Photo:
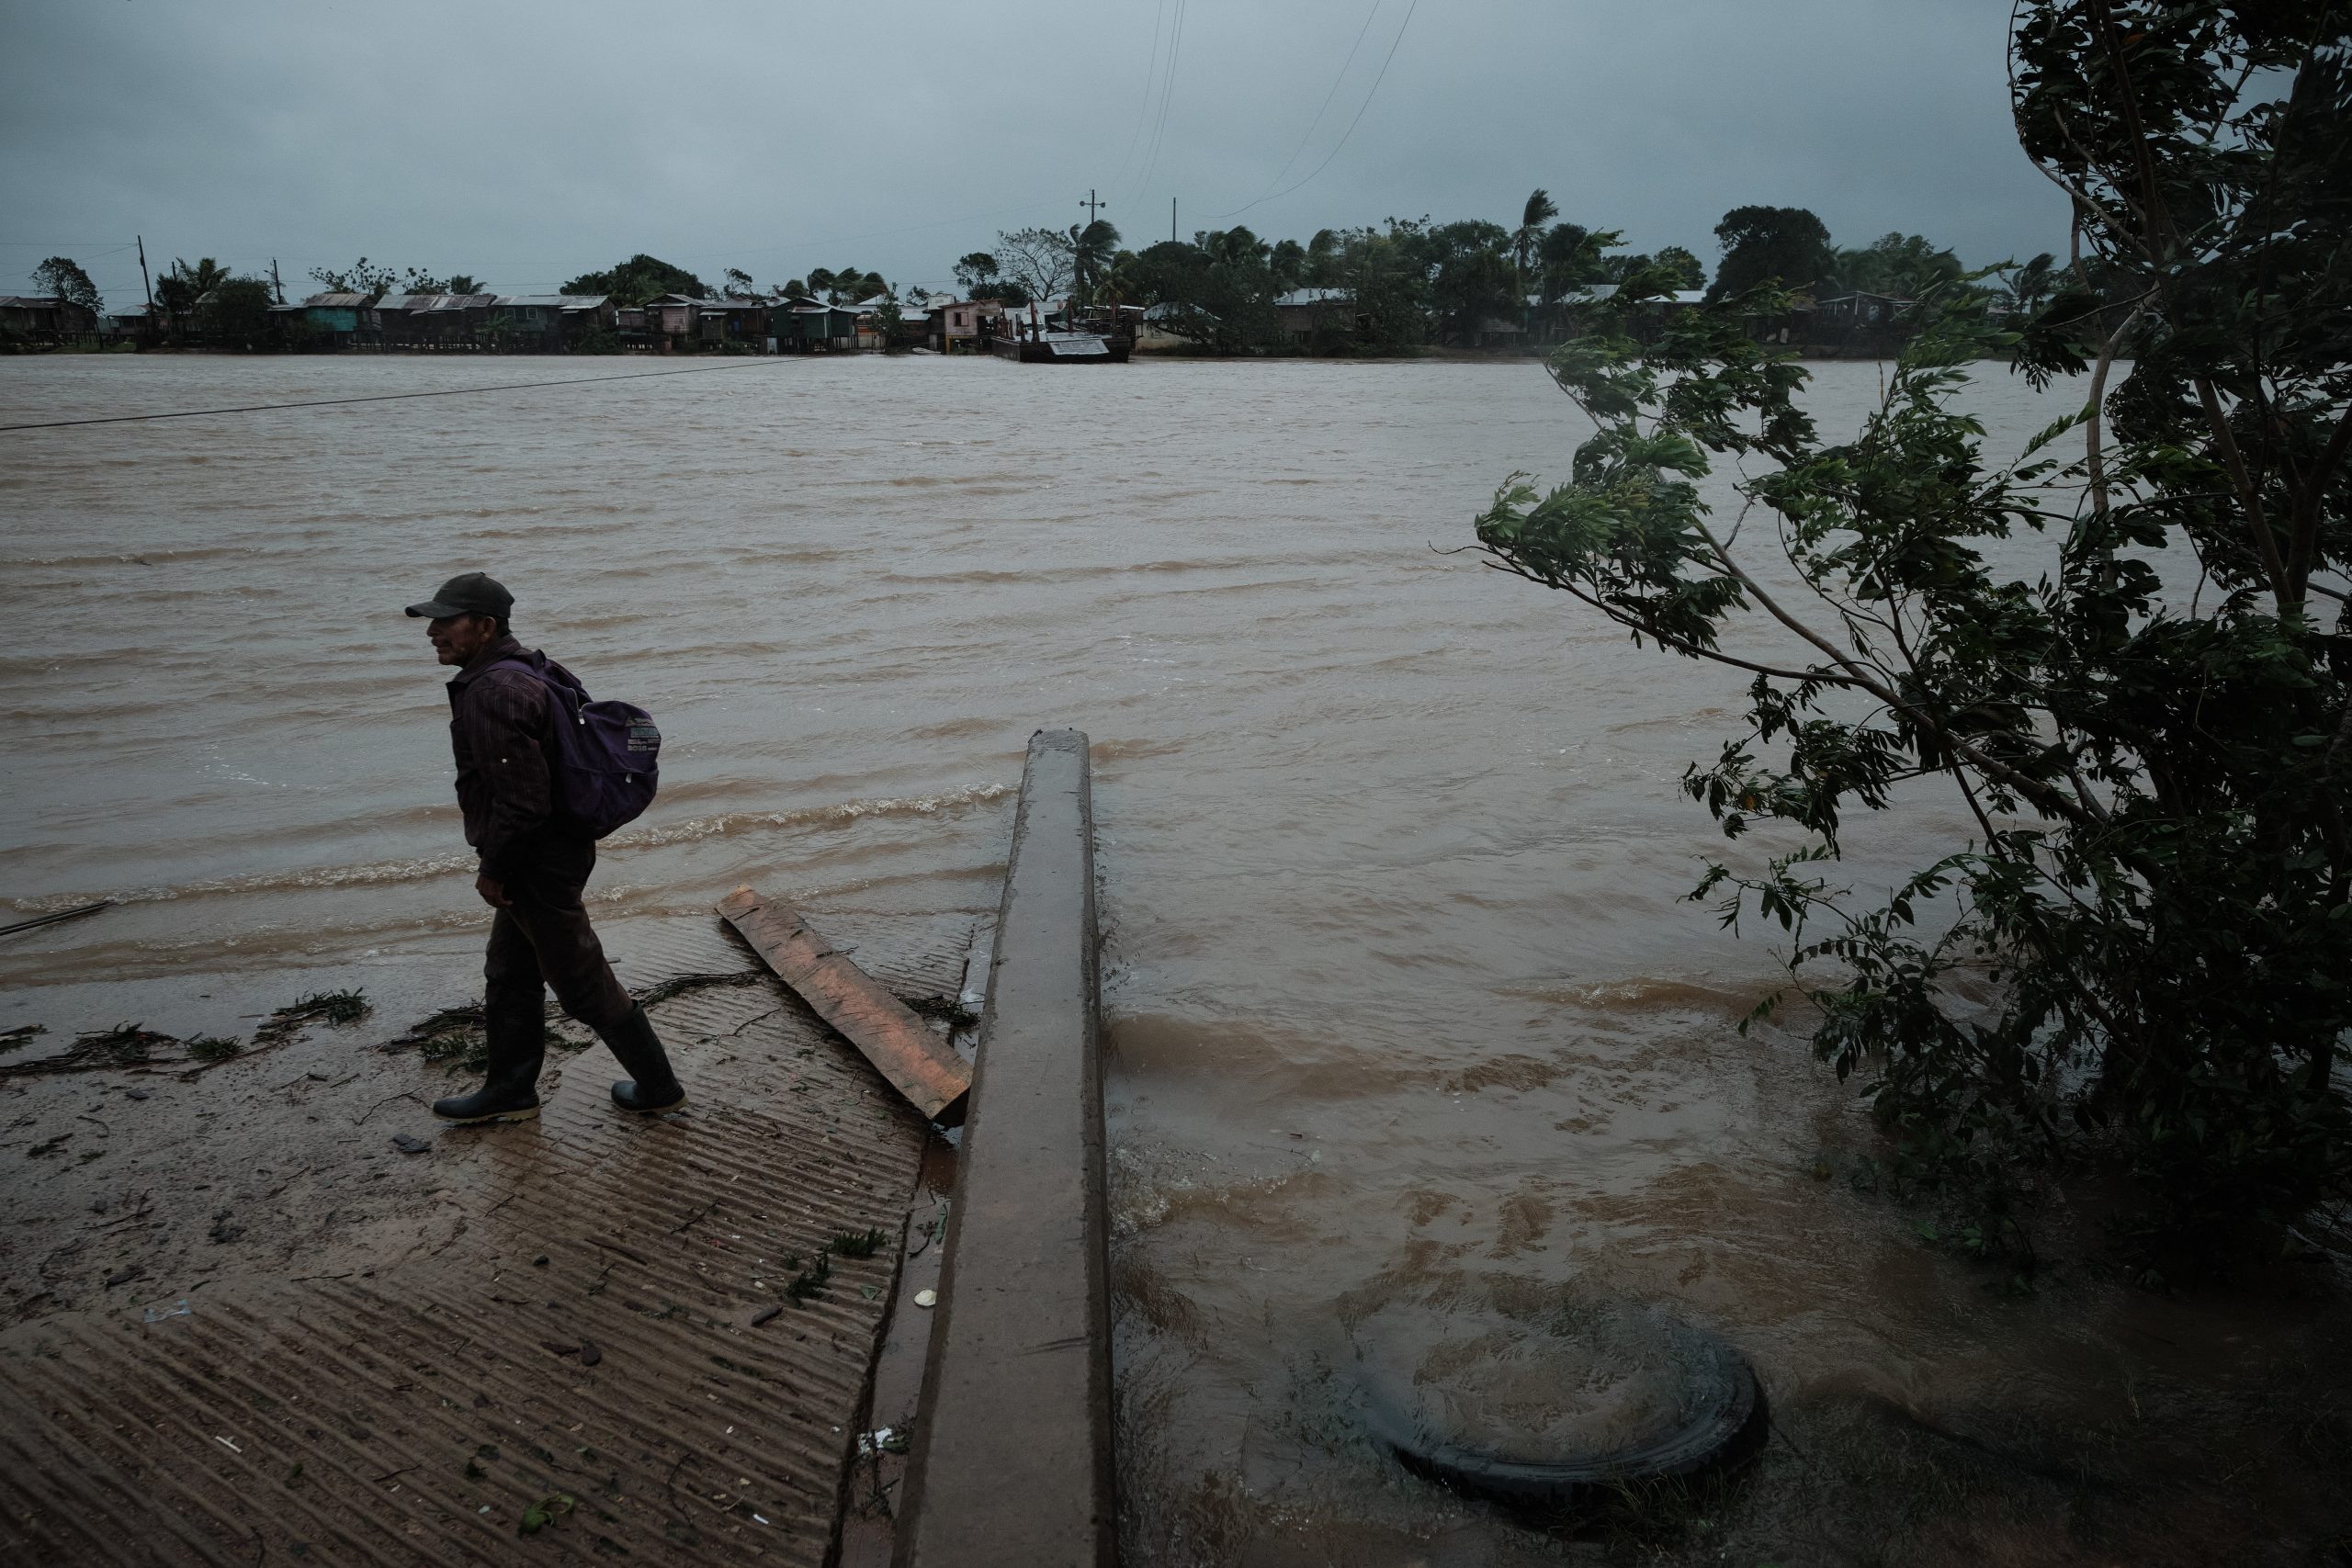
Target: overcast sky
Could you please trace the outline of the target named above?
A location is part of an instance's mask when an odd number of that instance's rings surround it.
[[[2006,107],[2002,0],[910,0],[867,7],[766,0],[512,0],[357,5],[322,0],[0,0],[0,289],[20,288],[41,256],[74,255],[117,304],[140,298],[134,233],[154,264],[205,255],[265,274],[274,256],[294,298],[312,267],[356,259],[474,275],[497,292],[540,292],[643,249],[716,281],[729,265],[777,283],[817,265],[878,270],[897,284],[946,285],[953,259],[1005,228],[1073,222],[1091,186],[1133,246],[1181,232],[1242,222],[1275,239],[1399,217],[1516,219],[1529,190],[1546,186],[1567,219],[1717,259],[1712,226],[1731,206],[1808,206],[1849,245],[1893,230],[1925,233],[1973,264],[2064,248],[2064,202],[2018,153]]]

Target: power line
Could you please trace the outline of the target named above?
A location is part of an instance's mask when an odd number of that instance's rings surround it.
[[[1170,35],[1170,54],[1161,96],[1159,114],[1151,142],[1149,154],[1137,187],[1137,197],[1149,188],[1151,176],[1155,173],[1164,137],[1180,57],[1181,37],[1184,23],[1188,0],[1175,0],[1174,14]]]
[[[1116,190],[1132,163],[1136,148],[1140,145],[1143,128],[1149,117],[1150,96],[1148,89],[1145,98],[1139,101],[1137,117],[1128,147],[1116,171],[1105,187]],[[1148,84],[1156,77],[1159,62],[1159,37],[1168,0],[1159,0],[1159,7],[1156,12],[1151,52],[1148,62],[1146,79]]]
[[[1326,168],[1344,147],[1375,96],[1409,26],[1419,1],[1411,0],[1404,19],[1377,75],[1356,115],[1331,152],[1315,170],[1295,185],[1270,197],[1262,197],[1224,216],[1235,216],[1266,201],[1291,194],[1313,180]]]
[[[1258,200],[1262,200],[1272,193],[1306,148],[1338,93],[1384,0],[1374,0],[1325,99],[1292,153],[1267,185]],[[1212,220],[1235,215],[1248,208],[1244,207],[1226,212],[1208,215]]]
[[[779,362],[783,356],[763,356],[729,365],[697,367],[675,370],[415,391],[288,402],[0,425],[0,433],[65,427],[153,421],[257,412],[266,412],[487,392],[632,380],[753,367]]]

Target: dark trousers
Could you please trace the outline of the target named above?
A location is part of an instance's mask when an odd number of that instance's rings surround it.
[[[595,843],[586,838],[550,835],[529,845],[503,886],[512,906],[495,912],[485,961],[485,1022],[492,1040],[537,1044],[543,1026],[545,991],[550,987],[565,1012],[605,1036],[629,1016],[635,1005],[615,976],[585,912],[581,894],[595,863]]]

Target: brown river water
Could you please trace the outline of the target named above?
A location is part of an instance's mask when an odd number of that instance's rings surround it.
[[[1533,364],[1155,363],[1080,368],[874,356],[736,362],[701,375],[0,435],[1,697],[13,739],[0,757],[0,922],[104,897],[121,908],[0,946],[7,1025],[59,985],[133,987],[161,1030],[178,975],[375,964],[473,942],[482,927],[449,794],[442,675],[402,605],[458,570],[487,568],[516,591],[518,635],[656,715],[665,735],[662,799],[608,844],[594,891],[605,919],[698,913],[739,881],[820,908],[892,911],[993,908],[1027,735],[1068,724],[1092,737],[1104,926],[1124,1540],[1139,1564],[1534,1562],[1624,1547],[1553,1536],[1408,1478],[1359,1435],[1356,1380],[1366,1326],[1439,1314],[1508,1326],[1560,1300],[1658,1303],[1736,1342],[1758,1368],[1784,1431],[1743,1497],[1652,1551],[1696,1561],[2205,1561],[2206,1542],[2278,1543],[2231,1560],[2301,1562],[2311,1496],[2312,1377],[2339,1385],[2341,1313],[2322,1297],[2135,1292],[2099,1263],[2097,1227],[2054,1214],[2064,1245],[2031,1295],[1919,1239],[1911,1211],[1844,1179],[1868,1122],[1793,1032],[1732,1028],[1781,973],[1767,935],[1735,936],[1682,897],[1720,840],[1676,780],[1735,731],[1744,679],[1632,645],[1574,603],[1447,554],[1505,474],[1562,472],[1585,426]],[[59,356],[0,361],[0,423],[636,372],[642,361]],[[1851,874],[1867,887],[1962,829],[1928,800],[1859,839]],[[2073,403],[1990,369],[1968,395],[2000,453]],[[1877,366],[1818,365],[1811,401],[1827,425],[1850,424],[1881,390]],[[1526,1345],[1505,1343],[1483,1420],[1528,1394]],[[2250,1428],[2269,1443],[2222,1485],[2210,1461]]]

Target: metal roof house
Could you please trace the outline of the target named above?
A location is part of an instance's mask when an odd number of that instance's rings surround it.
[[[386,346],[440,347],[474,346],[476,328],[487,325],[499,296],[484,293],[465,295],[435,294],[385,295],[374,303],[377,328]]]
[[[489,316],[492,331],[522,344],[560,353],[593,331],[613,332],[616,324],[616,310],[610,295],[497,296]]]
[[[273,307],[273,314],[298,316],[314,329],[331,333],[338,346],[347,346],[364,334],[372,336],[377,328],[376,298],[369,294],[333,290],[311,296],[297,304]]]

